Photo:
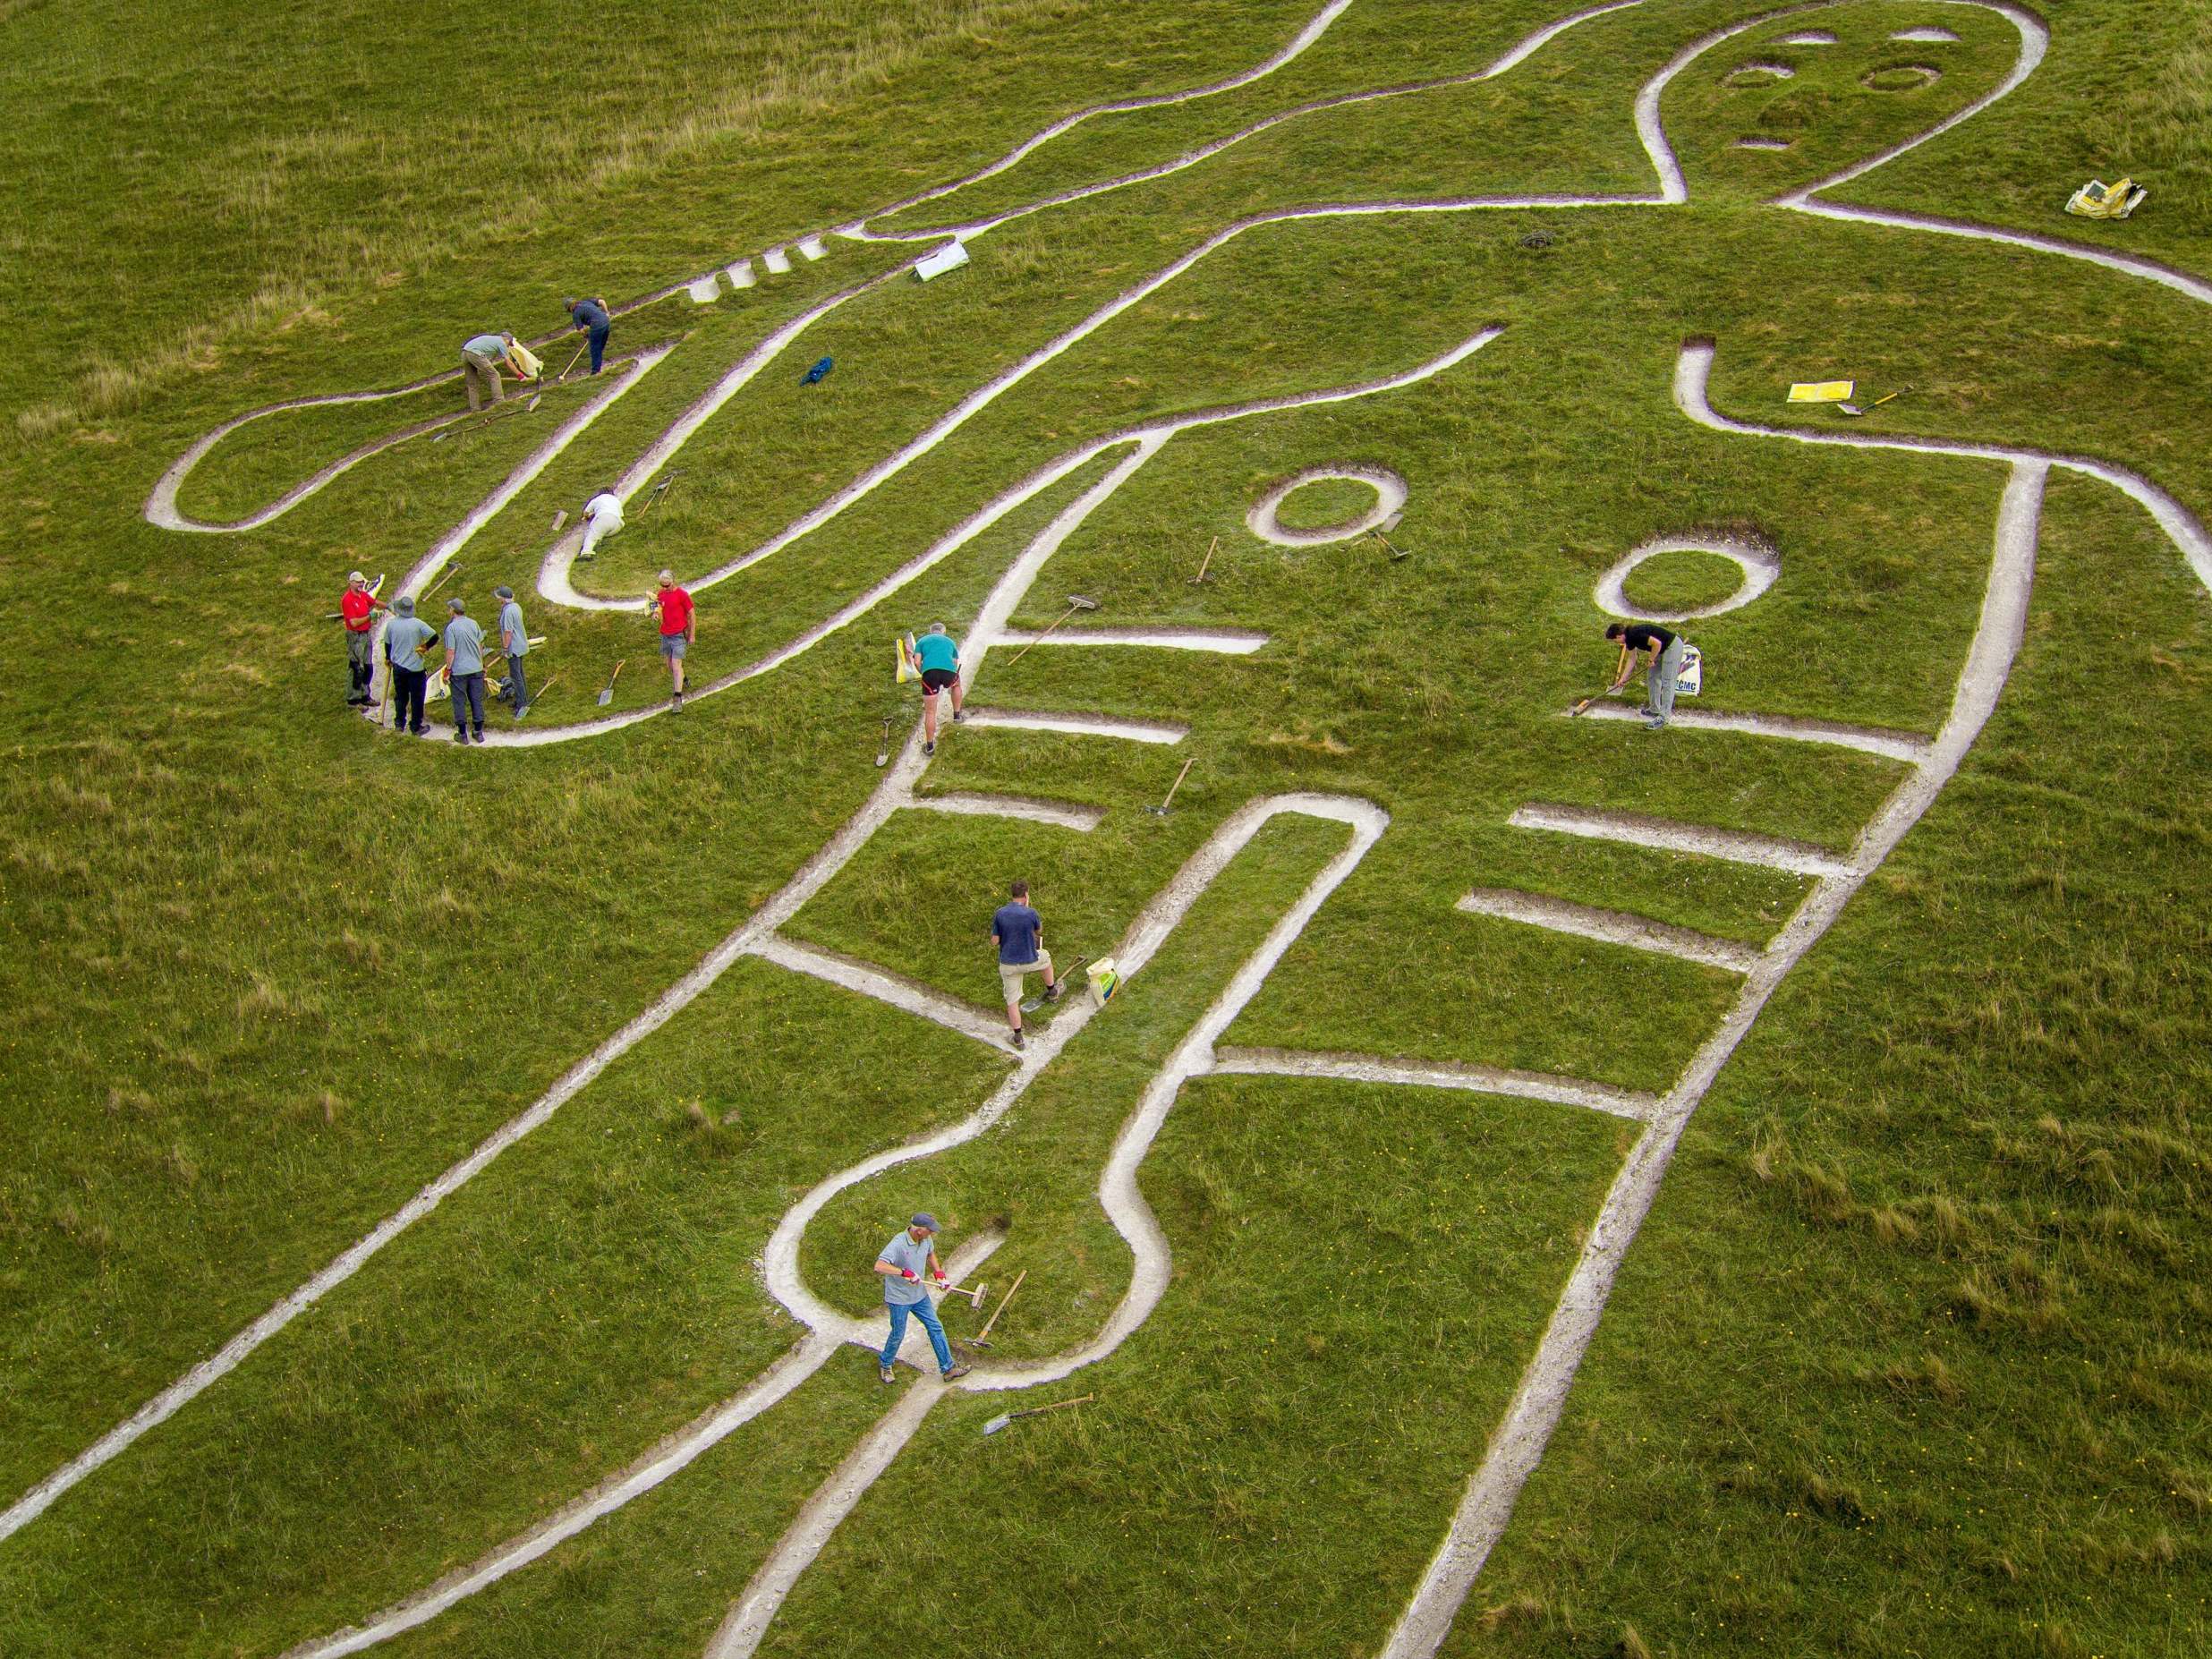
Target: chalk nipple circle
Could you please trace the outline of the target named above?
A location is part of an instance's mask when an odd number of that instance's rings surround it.
[[[1631,550],[1600,577],[1592,592],[1597,608],[1616,617],[1662,622],[1680,622],[1717,616],[1749,605],[1772,587],[1781,573],[1779,551],[1762,542],[1712,537],[1669,537],[1648,541]],[[1741,583],[1729,597],[1709,605],[1673,612],[1635,608],[1625,594],[1625,581],[1644,561],[1670,552],[1696,552],[1719,557],[1735,564],[1744,574]]]
[[[1351,540],[1377,529],[1405,506],[1410,489],[1402,476],[1380,466],[1348,464],[1306,468],[1272,488],[1246,514],[1246,525],[1256,537],[1280,546],[1313,546]],[[1288,527],[1281,523],[1279,509],[1294,490],[1325,481],[1342,481],[1364,484],[1374,489],[1377,498],[1368,509],[1336,524],[1310,529]]]

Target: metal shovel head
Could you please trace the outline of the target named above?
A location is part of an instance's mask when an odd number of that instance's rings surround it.
[[[1397,528],[1403,517],[1402,510],[1396,510],[1390,513],[1376,528],[1382,532],[1387,532]]]
[[[1012,1414],[1002,1414],[986,1422],[982,1432],[984,1436],[993,1435],[1008,1425],[1012,1418]]]

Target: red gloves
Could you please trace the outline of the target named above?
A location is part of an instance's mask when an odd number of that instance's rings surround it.
[[[904,1280],[909,1282],[916,1282],[919,1277],[910,1269],[901,1269],[901,1275]]]

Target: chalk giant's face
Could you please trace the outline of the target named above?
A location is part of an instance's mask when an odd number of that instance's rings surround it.
[[[1727,31],[1674,74],[1665,89],[1661,108],[1668,136],[1686,172],[1693,199],[1744,195],[1771,199],[1840,174],[1933,129],[1987,98],[2013,73],[2039,26],[2010,6],[1976,3],[1896,4],[1890,0],[1848,0],[1843,4],[1774,12]]]

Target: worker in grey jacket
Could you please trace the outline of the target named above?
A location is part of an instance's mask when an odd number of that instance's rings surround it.
[[[496,627],[508,674],[501,695],[513,703],[515,719],[520,720],[527,712],[529,699],[523,659],[529,648],[523,612],[511,588],[503,584],[493,589],[494,596],[500,603]]]

